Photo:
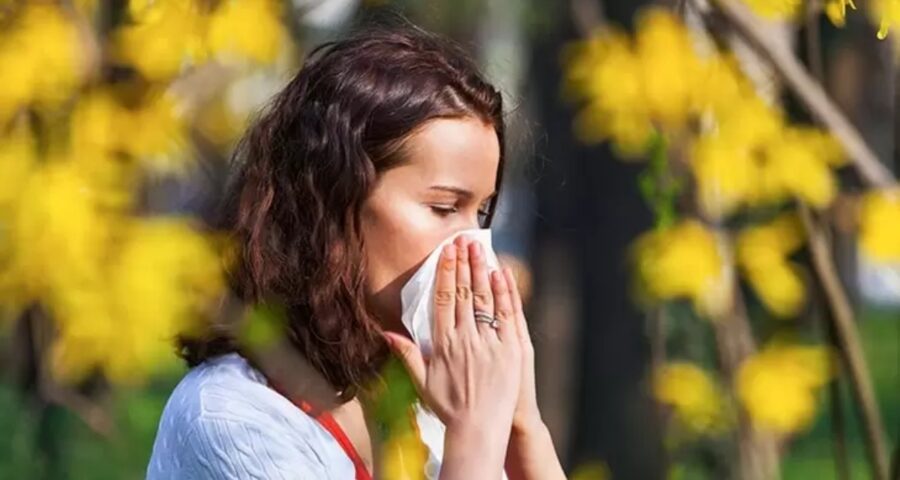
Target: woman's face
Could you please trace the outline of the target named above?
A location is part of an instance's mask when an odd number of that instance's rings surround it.
[[[474,118],[465,117],[457,119],[437,119],[427,122],[408,138],[404,148],[406,162],[383,173],[363,207],[362,224],[368,266],[366,282],[368,305],[389,330],[401,330],[400,316],[401,312],[400,289],[441,241],[459,231],[479,227],[479,211],[484,211],[494,193],[499,161],[499,145],[497,136],[492,126]]]

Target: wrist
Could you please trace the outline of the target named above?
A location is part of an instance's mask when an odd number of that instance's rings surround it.
[[[532,438],[544,435],[546,433],[550,433],[539,413],[526,416],[522,418],[518,418],[513,421],[511,432],[511,437],[516,438]]]
[[[533,478],[554,478],[565,479],[555,453],[555,448],[549,430],[543,422],[532,420],[526,424],[522,424],[511,436],[505,461],[505,470],[510,480],[517,480]],[[556,468],[554,463],[551,459],[555,460]]]
[[[479,464],[478,471],[485,471],[481,469],[502,471],[510,431],[508,425],[505,430],[478,424],[467,423],[450,425],[445,431],[443,460],[442,465],[467,465],[477,458]],[[465,475],[459,478],[467,478],[472,476]]]
[[[445,444],[453,443],[460,445],[468,445],[475,449],[487,448],[493,450],[502,450],[505,446],[510,430],[508,426],[504,429],[482,423],[469,422],[461,423],[452,424],[447,426],[445,433]]]

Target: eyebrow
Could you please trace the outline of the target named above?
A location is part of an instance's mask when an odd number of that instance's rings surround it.
[[[467,200],[474,197],[474,193],[466,189],[458,187],[447,185],[434,185],[428,188],[432,190],[444,191],[456,194],[463,198]],[[493,197],[497,195],[498,192],[495,190],[484,200],[489,200]]]

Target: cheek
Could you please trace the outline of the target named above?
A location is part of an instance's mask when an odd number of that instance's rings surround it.
[[[364,231],[371,280],[374,284],[370,287],[378,290],[392,283],[398,283],[411,274],[442,240],[453,233],[453,226],[419,204],[391,202],[388,208],[372,209]]]
[[[391,234],[385,239],[389,245],[390,258],[388,259],[398,274],[403,273],[413,268],[423,261],[441,240],[442,230],[440,218],[435,216],[423,208],[410,208],[391,219]]]

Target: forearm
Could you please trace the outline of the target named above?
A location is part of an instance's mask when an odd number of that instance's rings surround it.
[[[440,474],[440,480],[449,480],[481,478],[501,478],[506,450],[508,432],[502,435],[496,431],[476,427],[468,426],[459,428],[449,427],[445,435],[444,450]]]
[[[565,475],[555,450],[549,431],[543,423],[539,423],[525,431],[515,432],[511,435],[505,463],[505,470],[510,480],[565,480]]]

